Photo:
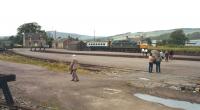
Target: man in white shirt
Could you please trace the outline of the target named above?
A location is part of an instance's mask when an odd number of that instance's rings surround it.
[[[141,52],[143,55],[144,57],[144,49],[142,47]]]
[[[146,49],[144,49],[144,53],[146,54],[147,57],[148,50]]]

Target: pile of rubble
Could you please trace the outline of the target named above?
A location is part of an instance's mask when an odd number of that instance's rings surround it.
[[[200,93],[200,84],[189,84],[185,85],[171,86],[168,88],[181,91],[190,91],[194,93]]]
[[[38,105],[34,104],[30,101],[22,98],[20,97],[13,97],[13,98],[15,102],[15,105],[11,108],[15,108],[11,110],[55,110],[55,109],[51,107]],[[5,100],[3,95],[0,95],[0,110],[10,110],[10,108],[5,104]]]

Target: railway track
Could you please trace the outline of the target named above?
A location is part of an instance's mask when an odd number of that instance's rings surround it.
[[[44,51],[34,51],[37,52],[41,52],[50,53],[65,54],[70,54],[85,55],[100,56],[107,56],[116,57],[120,57],[135,58],[146,58],[146,56],[141,55],[143,54],[137,53],[111,53],[101,52],[103,53],[99,52],[95,53],[97,52],[89,52],[73,51],[58,51],[48,50],[48,49]],[[186,56],[182,55],[175,55],[174,58],[174,60],[183,60],[196,61],[200,61],[200,56],[190,56],[184,55]]]

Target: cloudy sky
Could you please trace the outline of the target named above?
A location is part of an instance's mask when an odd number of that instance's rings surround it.
[[[16,29],[22,24],[30,22],[36,22],[41,25],[43,29],[47,31],[51,30],[55,30],[63,32],[67,32],[83,34],[88,35],[93,35],[95,29],[97,36],[106,36],[129,32],[147,31],[167,29],[178,28],[200,28],[200,16],[199,12],[200,8],[199,4],[200,4],[199,0],[0,0],[0,36],[7,36],[16,34]]]

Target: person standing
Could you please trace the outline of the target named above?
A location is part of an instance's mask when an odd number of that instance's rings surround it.
[[[150,53],[149,58],[149,73],[152,73],[154,60],[155,60],[153,56],[152,57],[152,53]]]
[[[77,74],[78,64],[78,60],[75,59],[75,55],[72,55],[73,59],[71,63],[70,64],[70,68],[69,66],[70,73],[72,76],[72,80],[70,81],[79,81],[78,75]]]
[[[155,57],[156,68],[156,72],[159,73],[160,73],[160,67],[161,61],[162,59],[160,55],[156,56]]]
[[[169,55],[168,51],[165,51],[165,61],[168,62],[169,56]]]
[[[172,49],[169,53],[169,56],[170,60],[173,60],[174,53]]]
[[[160,56],[162,59],[163,61],[164,57],[164,54],[162,50],[160,52]]]
[[[148,50],[149,49],[144,49],[144,52],[147,58]]]
[[[144,57],[144,49],[142,47],[141,52]]]

